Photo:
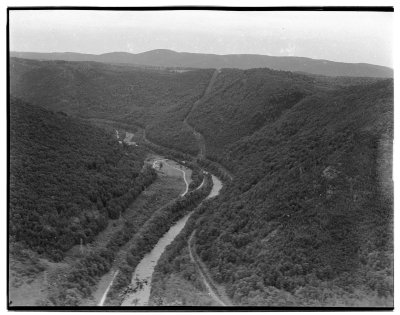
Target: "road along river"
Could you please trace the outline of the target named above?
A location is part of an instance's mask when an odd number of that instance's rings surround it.
[[[98,306],[103,306],[108,293],[110,289],[112,284],[119,272],[119,270],[118,270],[114,272],[112,279],[110,282],[99,303]]]
[[[179,168],[167,162],[171,162],[170,160],[166,159],[157,159],[152,163],[152,167],[155,168],[156,168],[157,163],[161,163],[163,162],[167,164],[170,167],[182,173],[182,176],[186,186],[185,191],[180,195],[181,197],[185,196],[188,191],[189,187],[189,183],[186,177],[191,175],[188,175],[187,172],[187,168],[180,166]]]
[[[131,281],[133,287],[136,289],[135,292],[129,293],[123,301],[122,306],[147,306],[149,301],[151,286],[151,280],[154,269],[158,261],[165,249],[183,229],[187,221],[193,212],[192,211],[181,219],[174,225],[170,229],[158,242],[150,253],[147,254],[141,261],[136,268]],[[205,199],[209,199],[218,195],[222,187],[222,182],[216,177],[212,175],[213,186],[211,191]]]
[[[157,169],[162,162],[163,168],[158,170],[169,176],[177,176],[172,173],[177,173],[182,177],[185,184],[185,189],[180,195],[181,197],[185,196],[188,191],[189,186],[191,179],[191,170],[183,166],[172,160],[166,159],[158,156],[154,156],[148,160],[152,165],[152,167]],[[107,297],[107,295],[115,279],[118,274],[118,270],[114,271],[112,270],[109,274],[108,282],[107,286],[101,289],[99,299],[97,305],[99,306],[103,306]],[[202,187],[204,183],[204,179],[201,184],[196,190]],[[132,137],[130,133],[129,138],[128,145],[130,145],[129,141]],[[141,281],[145,283],[145,280]]]

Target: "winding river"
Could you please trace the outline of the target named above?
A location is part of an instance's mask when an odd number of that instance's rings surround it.
[[[146,254],[136,268],[131,281],[133,287],[137,288],[136,292],[129,293],[123,301],[122,306],[144,306],[148,305],[150,295],[152,274],[158,261],[165,249],[183,229],[187,221],[193,212],[192,211],[173,225],[168,232],[163,235],[150,253]],[[211,191],[205,199],[209,199],[218,195],[222,187],[222,182],[216,177],[212,175],[213,186]]]

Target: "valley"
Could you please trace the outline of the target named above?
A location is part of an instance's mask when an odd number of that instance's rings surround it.
[[[10,209],[11,227],[10,299],[16,305],[116,307],[155,306],[181,307],[194,306],[278,306],[348,307],[393,305],[393,184],[389,175],[392,169],[393,109],[393,80],[389,78],[325,76],[261,68],[239,69],[215,67],[177,71],[87,61],[33,60],[12,57],[10,61],[11,113],[10,139],[11,145]],[[29,288],[37,293],[26,300],[26,292]]]
[[[164,189],[176,186],[178,188],[180,188],[180,194],[174,194],[175,199],[176,197],[184,195],[188,188],[188,184],[185,177],[184,183],[185,188],[182,188],[182,180],[181,169],[176,167],[175,165],[171,165],[166,162],[164,167],[157,172],[167,181],[162,182],[159,186],[151,186],[149,190],[145,192],[149,198],[147,202],[151,202],[152,198],[160,193]],[[115,278],[118,274],[118,266],[125,258],[126,253],[129,246],[129,240],[116,256],[120,258],[115,260],[111,269],[110,272],[103,276],[100,280],[96,290],[93,294],[93,301],[94,305],[103,306],[106,300],[108,292],[112,285]],[[147,163],[154,166],[155,161],[160,161],[160,156],[152,156],[147,159]],[[189,178],[189,183],[191,173],[189,169],[184,172],[184,176]],[[135,203],[135,207],[140,207],[140,197]],[[152,205],[155,206],[162,207],[164,203],[158,203],[158,205]],[[83,302],[84,305],[89,302]],[[166,202],[165,198],[162,202]],[[148,268],[148,264],[144,265]],[[175,184],[170,181],[173,180]],[[129,221],[129,218],[125,219]]]

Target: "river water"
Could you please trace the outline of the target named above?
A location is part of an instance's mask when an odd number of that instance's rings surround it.
[[[194,212],[191,212],[182,218],[171,227],[169,231],[162,236],[150,253],[146,254],[139,264],[138,264],[132,277],[132,286],[135,287],[137,283],[141,283],[140,287],[134,292],[127,295],[122,304],[122,306],[146,306],[149,300],[151,287],[151,280],[154,269],[159,259],[167,246],[172,243],[175,237],[181,232],[190,216]],[[218,195],[222,187],[222,182],[212,174],[213,187],[206,199],[212,198]]]

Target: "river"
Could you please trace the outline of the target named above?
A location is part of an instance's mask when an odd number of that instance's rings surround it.
[[[129,293],[122,303],[122,306],[146,306],[149,300],[150,295],[152,274],[158,261],[165,249],[183,229],[187,221],[193,212],[192,211],[173,225],[168,232],[163,235],[150,253],[146,254],[145,256],[137,266],[133,275],[131,283],[133,287],[140,283],[139,287],[137,288],[136,292]],[[213,186],[211,191],[205,199],[209,199],[218,195],[222,187],[222,182],[216,177],[212,175]]]

